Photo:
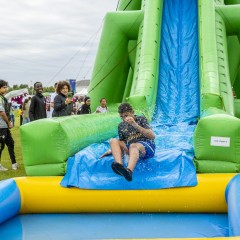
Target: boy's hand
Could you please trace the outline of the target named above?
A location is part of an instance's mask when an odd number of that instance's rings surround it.
[[[109,150],[107,151],[99,157],[100,159],[111,154],[111,150]]]
[[[138,125],[135,121],[134,117],[130,116],[127,116],[124,121],[131,125],[132,126],[136,128],[137,126],[138,128]]]

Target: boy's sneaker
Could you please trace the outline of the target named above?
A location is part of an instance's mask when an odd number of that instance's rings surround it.
[[[121,175],[128,181],[132,181],[132,171],[130,169],[126,168],[121,164],[116,162],[113,162],[111,166],[113,171],[117,174],[120,175]]]
[[[12,168],[13,170],[17,170],[18,169],[18,165],[19,164],[16,163],[12,164]]]
[[[0,171],[7,171],[8,169],[4,167],[0,164]]]

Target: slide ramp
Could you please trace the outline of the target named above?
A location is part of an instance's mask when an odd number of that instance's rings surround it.
[[[146,161],[140,161],[133,174],[133,182],[126,184],[125,180],[118,176],[117,179],[110,166],[114,157],[109,157],[99,160],[98,157],[109,148],[109,144],[93,144],[69,159],[67,173],[61,183],[62,186],[67,187],[73,186],[81,188],[100,189],[155,189],[182,186],[194,186],[197,184],[196,173],[193,161],[194,155],[192,139],[193,133],[199,114],[199,102],[198,41],[198,9],[196,0],[178,0],[170,0],[163,3],[161,43],[159,66],[158,85],[155,109],[152,122],[153,130],[156,134],[156,153],[153,159]]]

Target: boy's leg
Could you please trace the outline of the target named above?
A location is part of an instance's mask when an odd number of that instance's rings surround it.
[[[143,156],[146,154],[145,147],[140,143],[132,143],[129,148],[129,156],[128,169],[130,169],[133,173],[134,167],[135,169],[136,164],[139,159],[140,151]]]
[[[119,139],[111,139],[110,142],[111,151],[114,158],[115,162],[119,162],[117,163],[123,164],[122,161],[122,153],[124,146],[124,144],[126,149],[126,145],[123,142],[118,140]]]
[[[126,145],[123,141],[119,141],[118,139],[113,139],[111,140],[110,141],[111,150],[115,161],[113,162],[111,166],[113,170],[116,174],[121,175],[128,181],[132,181],[132,171],[127,168],[126,169],[123,165],[122,158],[122,153],[124,152],[128,154],[129,153],[128,149]]]

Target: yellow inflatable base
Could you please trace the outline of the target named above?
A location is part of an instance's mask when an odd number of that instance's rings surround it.
[[[61,188],[60,183],[62,177],[30,177],[14,178],[19,188],[22,200],[20,213],[96,213],[143,212],[178,212],[201,213],[218,213],[227,212],[227,205],[225,199],[225,190],[228,183],[236,174],[198,174],[198,185],[195,187],[188,187],[154,190],[86,190],[75,188]],[[205,239],[220,240],[233,240],[240,239],[240,237],[222,237],[220,238],[171,238],[171,240],[179,240],[190,239],[201,240]],[[161,238],[161,240],[168,239],[170,238]]]
[[[198,185],[195,187],[188,187],[153,190],[87,190],[75,188],[64,188],[60,186],[61,177],[30,177],[14,178],[20,190],[22,202],[21,205],[21,213],[80,213],[84,212],[95,213],[143,212],[174,212],[209,213],[218,213],[227,212],[227,207],[225,199],[225,190],[227,185],[235,174],[198,174]]]

